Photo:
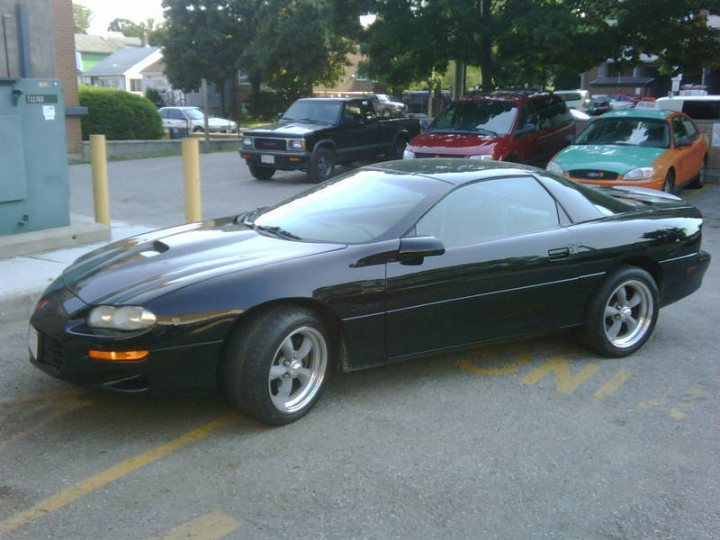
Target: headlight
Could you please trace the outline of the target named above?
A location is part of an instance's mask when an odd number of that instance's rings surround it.
[[[90,313],[87,319],[88,325],[94,328],[105,328],[119,330],[131,331],[145,329],[155,324],[156,318],[154,314],[145,308],[138,306],[124,306],[120,307],[108,306],[100,306],[93,309]]]
[[[242,144],[243,146],[252,147],[253,145],[253,138],[251,137],[243,137],[242,140]]]
[[[306,146],[305,145],[305,140],[303,139],[290,139],[289,142],[289,146],[291,149],[300,150],[304,150]]]
[[[628,180],[643,180],[651,178],[655,172],[654,167],[642,167],[631,170],[627,174],[623,175],[623,179]]]
[[[555,161],[551,161],[547,164],[546,168],[549,172],[562,175],[564,171],[562,167],[557,163]]]
[[[406,149],[403,152],[403,159],[414,159],[415,157],[415,153]]]
[[[469,159],[474,160],[492,160],[493,158],[494,157],[490,154],[480,154],[476,155],[473,155],[469,156]]]

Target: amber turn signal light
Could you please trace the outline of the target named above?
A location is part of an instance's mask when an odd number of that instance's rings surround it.
[[[107,361],[137,361],[146,358],[149,354],[149,350],[129,351],[109,351],[89,350],[88,353],[91,359]]]

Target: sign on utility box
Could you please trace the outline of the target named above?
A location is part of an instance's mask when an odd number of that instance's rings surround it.
[[[46,79],[0,79],[0,236],[69,225],[69,190],[65,122],[61,85],[58,80]]]

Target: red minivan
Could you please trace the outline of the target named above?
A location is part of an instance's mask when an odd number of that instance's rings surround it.
[[[575,134],[575,121],[561,97],[549,93],[494,92],[489,94],[474,95],[454,101],[429,125],[426,131],[411,140],[404,153],[404,159],[432,157],[457,157],[473,159],[486,159],[524,163],[544,167],[553,155],[573,141]]]

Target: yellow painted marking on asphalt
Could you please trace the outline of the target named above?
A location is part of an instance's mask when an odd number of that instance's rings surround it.
[[[654,399],[656,400],[651,400],[638,403],[635,408],[639,410],[645,410],[665,404],[665,399]]]
[[[204,515],[173,529],[163,536],[151,538],[147,540],[218,540],[233,532],[240,527],[240,523],[220,511],[216,511]]]
[[[55,420],[73,412],[79,409],[84,408],[90,405],[91,401],[79,401],[62,404],[39,421],[33,422],[30,428],[22,432],[11,435],[5,438],[4,434],[0,433],[0,451],[10,444],[19,440],[36,431]],[[33,409],[33,412],[37,412],[38,410],[47,408],[47,404]]]
[[[594,393],[594,400],[601,401],[616,393],[619,388],[630,378],[631,374],[625,370],[623,369],[618,371]]]
[[[515,354],[512,361],[500,367],[495,368],[478,366],[473,360],[467,358],[463,358],[458,362],[458,366],[462,369],[482,375],[495,376],[508,375],[517,372],[522,366],[520,365],[528,363],[532,360],[532,356],[528,353],[520,351]],[[478,354],[483,360],[492,360],[491,351],[483,351]]]
[[[695,388],[687,392],[683,396],[683,398],[680,403],[684,405],[689,405],[694,403],[698,399],[703,396],[703,390]]]
[[[668,414],[672,418],[679,421],[679,420],[683,420],[687,415],[687,414],[673,408]]]
[[[191,443],[196,442],[208,436],[212,433],[237,421],[239,417],[236,413],[230,413],[207,423],[173,440],[130,458],[63,490],[32,507],[0,521],[0,535],[26,525],[79,499],[106,485],[166,456]]]
[[[708,185],[706,183],[702,188],[686,193],[684,193],[682,198],[685,200],[691,199],[695,197],[707,189]]]
[[[572,375],[569,362],[565,358],[559,357],[555,357],[550,359],[539,366],[523,378],[522,383],[530,385],[535,384],[547,374],[554,372],[555,376],[556,390],[560,393],[568,394],[573,392],[583,384],[601,368],[598,364],[589,364],[583,367],[576,375]]]

